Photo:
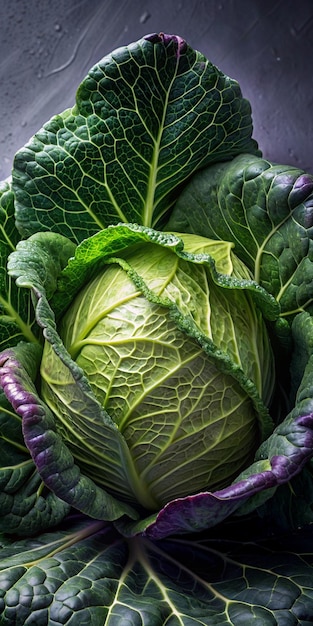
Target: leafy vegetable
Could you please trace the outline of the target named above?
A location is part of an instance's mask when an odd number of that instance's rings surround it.
[[[159,243],[155,232],[152,242],[127,249],[121,257],[110,257],[105,268],[82,290],[64,315],[58,331],[75,364],[60,349],[54,350],[55,338],[46,341],[41,364],[42,397],[60,421],[59,427],[73,452],[80,460],[86,474],[115,494],[147,509],[157,510],[173,498],[205,489],[216,489],[229,483],[253,458],[253,453],[267,429],[268,414],[259,397],[270,399],[274,374],[270,347],[262,317],[243,288],[256,292],[257,284],[213,272],[212,255],[217,244],[198,237],[188,240],[189,250],[201,245],[201,255],[173,249],[173,239],[162,234]],[[87,405],[77,411],[77,366],[85,373],[96,398],[117,426],[128,449],[123,454],[124,477],[118,480],[110,455],[105,452],[107,435],[100,425],[96,428]],[[233,261],[228,247],[219,245],[220,264],[237,265],[236,270],[240,274],[240,264]],[[114,237],[119,237],[120,230],[111,229],[108,243],[110,254],[114,253]],[[101,231],[98,238],[104,258],[106,251]],[[111,429],[110,447],[116,437],[116,430]],[[264,293],[265,307],[268,294]]]
[[[0,624],[14,624],[111,626],[115,624],[240,626],[249,623],[286,626],[313,622],[312,551],[313,358],[312,279],[313,177],[298,169],[264,160],[252,135],[251,109],[239,86],[178,36],[152,34],[103,58],[78,87],[76,105],[51,119],[15,156],[11,181],[0,186],[1,235],[0,240],[0,532]]]

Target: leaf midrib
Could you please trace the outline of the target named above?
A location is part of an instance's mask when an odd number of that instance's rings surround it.
[[[155,189],[156,191],[157,183],[158,163],[160,151],[160,147],[163,135],[169,99],[169,95],[173,84],[177,76],[178,60],[176,63],[176,68],[169,86],[167,90],[166,95],[162,119],[160,123],[159,132],[154,144],[153,157],[150,166],[150,173],[148,185],[145,205],[143,213],[143,226],[150,227],[152,226],[152,220],[154,209]]]

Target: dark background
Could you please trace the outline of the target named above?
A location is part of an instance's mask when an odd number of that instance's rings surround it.
[[[51,117],[74,103],[77,86],[92,65],[115,48],[136,40],[148,33],[161,31],[180,35],[228,75],[238,80],[244,96],[251,101],[254,124],[254,134],[265,157],[276,162],[295,165],[313,174],[313,0],[250,0],[246,1],[218,0],[54,0],[0,0],[0,180],[10,175],[14,153]]]

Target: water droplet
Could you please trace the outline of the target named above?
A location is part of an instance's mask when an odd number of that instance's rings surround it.
[[[151,16],[151,14],[147,11],[145,11],[141,16],[139,21],[140,21],[141,24],[145,24]]]
[[[289,157],[295,161],[293,162],[299,162],[299,159],[297,155],[292,148],[289,148],[288,151]]]

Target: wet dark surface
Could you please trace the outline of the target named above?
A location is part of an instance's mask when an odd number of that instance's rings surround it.
[[[0,4],[0,180],[9,175],[14,154],[48,119],[74,103],[77,86],[92,65],[113,49],[136,40],[148,33],[161,31],[178,34],[199,50],[225,73],[238,80],[244,95],[251,101],[254,124],[254,134],[265,157],[277,162],[294,165],[313,173],[313,0],[280,0],[235,1],[227,0],[166,1],[124,0],[60,0],[53,2],[38,0],[3,0]]]

